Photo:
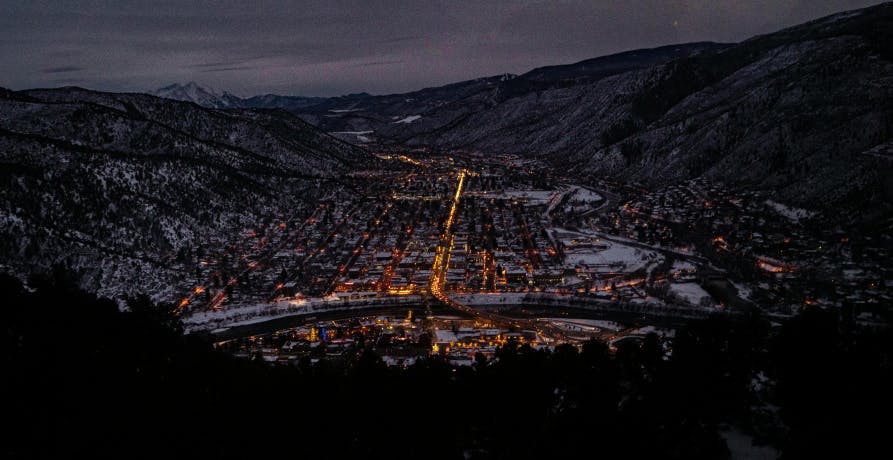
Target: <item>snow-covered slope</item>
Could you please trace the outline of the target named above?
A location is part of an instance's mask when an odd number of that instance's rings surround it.
[[[366,152],[332,138],[283,110],[211,110],[188,103],[139,94],[100,93],[76,88],[14,92],[0,91],[0,256],[6,272],[30,273],[57,263],[69,263],[82,273],[85,286],[106,295],[141,291],[162,296],[183,272],[175,272],[177,253],[219,240],[221,245],[240,232],[274,216],[301,216],[325,192],[339,186],[340,175],[372,160]]]

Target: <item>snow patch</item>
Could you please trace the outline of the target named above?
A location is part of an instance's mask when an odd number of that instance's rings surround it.
[[[767,205],[779,214],[794,222],[798,222],[802,219],[807,219],[816,215],[816,213],[803,209],[790,207],[772,200],[766,200],[765,203]]]
[[[411,115],[397,121],[393,122],[395,124],[404,123],[404,124],[413,122],[421,118],[421,115]]]
[[[699,285],[695,283],[670,283],[670,291],[680,298],[693,305],[699,305],[703,298],[711,299],[712,304],[712,297]]]

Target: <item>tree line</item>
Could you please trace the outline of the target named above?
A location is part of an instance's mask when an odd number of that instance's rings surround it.
[[[839,321],[833,312],[812,308],[778,326],[757,315],[742,319],[716,317],[692,322],[670,342],[655,335],[619,344],[616,351],[593,339],[580,348],[564,344],[549,351],[509,342],[491,360],[479,355],[472,366],[454,367],[437,355],[406,368],[387,367],[368,344],[347,367],[305,360],[294,366],[273,366],[216,352],[207,336],[185,335],[171,305],[155,305],[142,295],[128,299],[126,307],[80,290],[71,273],[57,267],[51,274],[31,277],[26,284],[10,276],[0,276],[4,321],[5,411],[9,423],[4,449],[10,457],[255,457],[281,454],[301,458],[599,458],[729,458],[730,453],[721,432],[733,428],[781,450],[784,458],[813,458],[836,454],[857,459],[883,445],[889,428],[892,350],[890,330],[861,330]]]

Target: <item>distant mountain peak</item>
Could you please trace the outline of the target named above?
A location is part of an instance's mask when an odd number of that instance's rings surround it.
[[[225,91],[219,91],[213,88],[203,86],[193,81],[183,84],[175,83],[158,89],[150,93],[156,96],[176,100],[191,102],[204,107],[213,108],[230,108],[241,107],[244,105],[242,99]]]

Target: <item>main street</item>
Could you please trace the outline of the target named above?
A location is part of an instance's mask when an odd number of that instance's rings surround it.
[[[444,230],[440,238],[433,266],[431,270],[430,293],[447,306],[459,312],[471,315],[496,325],[512,329],[520,329],[535,330],[538,334],[542,334],[553,340],[561,340],[566,338],[564,332],[551,324],[530,319],[514,318],[476,309],[456,301],[448,295],[445,289],[446,274],[454,241],[453,229],[457,222],[457,212],[459,208],[464,184],[469,171],[463,168],[457,172],[457,184],[455,193],[452,199],[450,211],[443,226]]]

